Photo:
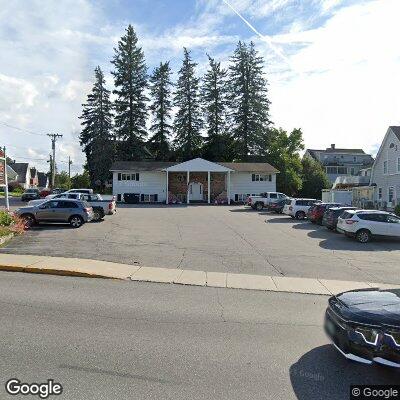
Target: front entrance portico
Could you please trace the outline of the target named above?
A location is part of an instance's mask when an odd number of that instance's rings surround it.
[[[188,205],[190,201],[207,201],[210,205],[212,192],[216,196],[226,190],[227,203],[230,204],[230,175],[233,170],[216,163],[211,162],[200,158],[196,158],[164,169],[166,172],[166,205],[169,201],[169,192],[173,193],[173,188],[180,186],[180,196],[184,195]],[[223,182],[221,182],[221,177],[223,177]],[[170,180],[171,175],[174,179]],[[224,183],[222,188],[221,183]]]

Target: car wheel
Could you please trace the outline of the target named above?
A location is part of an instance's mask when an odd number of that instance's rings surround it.
[[[257,211],[261,211],[263,208],[263,204],[261,203],[257,203],[256,205],[256,209]]]
[[[101,220],[102,216],[99,210],[94,210],[93,213],[93,220],[96,221],[97,221]]]
[[[371,239],[371,235],[369,231],[365,229],[361,229],[363,230],[359,230],[356,234],[356,238],[358,242],[362,243],[366,243],[370,241]]]
[[[31,214],[25,214],[21,215],[21,217],[24,222],[24,225],[25,229],[29,229],[31,227],[35,225],[36,221],[35,217]]]
[[[300,220],[304,220],[306,216],[306,214],[302,211],[298,211],[296,214],[296,219]]]
[[[82,217],[78,215],[73,215],[75,216],[70,217],[69,222],[71,226],[71,227],[75,228],[79,228],[84,222]]]

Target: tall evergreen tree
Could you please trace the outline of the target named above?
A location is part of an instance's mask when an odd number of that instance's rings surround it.
[[[174,105],[178,108],[174,122],[175,138],[174,142],[178,157],[185,161],[199,155],[200,147],[202,143],[201,129],[202,125],[201,112],[199,96],[199,79],[195,74],[195,68],[197,64],[193,62],[190,56],[190,52],[184,47],[184,57],[182,66],[178,73],[179,74],[174,100]]]
[[[171,135],[172,126],[170,125],[172,104],[171,95],[171,89],[172,85],[171,78],[171,70],[168,61],[155,68],[150,78],[150,85],[151,101],[150,109],[152,113],[152,124],[150,129],[153,134],[149,141],[150,149],[155,156],[155,160],[168,160],[170,149],[169,139]]]
[[[209,62],[209,67],[203,79],[203,83],[201,93],[204,119],[207,136],[205,140],[203,151],[203,156],[208,159],[216,161],[230,161],[230,152],[232,143],[226,129],[226,122],[228,106],[227,74],[227,70],[221,67],[220,62],[216,62],[212,57],[208,56]]]
[[[145,92],[147,85],[147,69],[144,54],[142,48],[138,46],[138,39],[133,27],[129,25],[124,36],[122,36],[115,51],[114,59],[111,61],[115,68],[115,70],[111,72],[114,77],[115,89],[113,93],[117,95],[115,102],[115,125],[117,137],[120,142],[119,151],[119,157],[127,160],[136,159],[141,159],[143,156],[143,143],[147,135],[146,130],[146,121],[147,113],[146,106],[147,98]]]
[[[95,82],[91,92],[87,97],[87,101],[83,106],[83,111],[80,117],[82,120],[81,124],[83,128],[80,135],[80,143],[86,155],[87,161],[87,166],[92,186],[94,186],[96,181],[100,181],[103,185],[109,178],[111,164],[114,158],[114,142],[112,132],[112,105],[110,99],[110,91],[106,89],[105,84],[104,76],[100,67],[96,67],[95,72]]]
[[[264,63],[263,58],[258,55],[253,42],[248,45],[245,43],[239,42],[231,59],[230,74],[230,101],[231,111],[232,133],[234,139],[236,143],[238,157],[245,161],[250,154],[258,154],[260,149],[260,141],[265,141],[265,135],[268,134],[268,128],[271,123],[269,115],[269,107],[270,103],[267,96],[268,92],[267,87],[267,82],[264,76],[263,65]]]

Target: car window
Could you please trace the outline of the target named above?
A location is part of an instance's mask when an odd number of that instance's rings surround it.
[[[43,203],[43,208],[49,209],[58,208],[58,203],[61,201],[50,201],[48,202],[44,204]]]
[[[277,193],[270,193],[270,198],[275,199],[278,197]]]
[[[388,222],[393,223],[400,223],[400,218],[396,216],[389,215],[388,218]]]
[[[352,213],[351,213],[344,211],[342,215],[341,214],[341,218],[346,219],[350,219],[352,218],[354,214]],[[360,215],[359,216],[360,218]]]

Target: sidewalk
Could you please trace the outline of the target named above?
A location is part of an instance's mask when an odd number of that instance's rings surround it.
[[[175,269],[142,267],[95,260],[71,258],[24,255],[0,254],[0,270],[70,276],[109,278],[136,281],[179,284],[186,285],[239,289],[255,290],[322,295],[330,295],[354,289],[369,288],[379,288],[383,289],[394,288],[400,288],[399,284],[395,285],[376,283],[303,278],[257,275],[211,272]]]

